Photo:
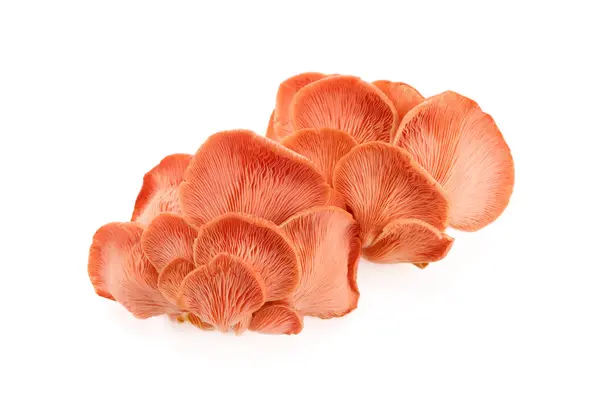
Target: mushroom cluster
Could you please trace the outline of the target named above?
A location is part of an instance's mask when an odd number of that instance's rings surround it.
[[[473,101],[457,93],[449,91],[427,98],[406,83],[385,81],[366,82],[357,77],[306,73],[289,78],[280,85],[267,131],[267,136],[313,161],[359,223],[364,257],[374,262],[387,263],[411,262],[423,267],[446,256],[454,240],[443,231],[449,226],[462,231],[477,231],[497,219],[507,206],[514,187],[514,166],[511,153],[494,120]]]
[[[248,130],[223,131],[210,136],[194,154],[174,154],[166,157],[145,175],[130,221],[108,223],[95,231],[89,253],[88,274],[97,295],[120,303],[138,319],[166,315],[174,321],[190,323],[202,329],[240,334],[247,330],[273,334],[297,334],[302,330],[304,317],[332,318],[344,316],[358,306],[359,293],[355,277],[360,256],[379,263],[412,263],[422,268],[445,257],[454,242],[445,232],[448,227],[473,232],[493,222],[506,209],[514,184],[514,167],[510,151],[492,118],[470,99],[450,91],[426,99],[407,84],[385,81],[367,82],[352,76],[305,73],[290,78],[280,85],[265,137]]]
[[[201,328],[241,333],[247,329],[265,333],[295,334],[302,330],[304,315],[328,318],[341,316],[356,308],[359,295],[356,283],[356,269],[360,254],[358,224],[347,211],[329,204],[331,190],[311,162],[266,138],[249,131],[222,131],[211,136],[194,155],[176,154],[167,157],[145,175],[134,209],[131,221],[106,224],[95,233],[89,255],[88,272],[97,294],[118,302],[139,319],[165,314],[180,322],[188,321]]]

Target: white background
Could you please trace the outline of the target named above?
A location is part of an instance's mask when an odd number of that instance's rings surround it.
[[[496,2],[360,2],[296,1],[292,2],[164,1],[0,1],[0,152],[2,305],[0,398],[161,399],[192,398],[312,398],[487,399],[600,399],[599,324],[600,289],[598,172],[600,162],[598,24],[592,1]],[[136,320],[117,304],[95,296],[87,275],[87,254],[93,232],[103,223],[128,219],[144,173],[166,155],[175,152],[194,152],[208,134],[243,127],[264,133],[280,80],[304,71],[351,74],[368,80],[385,79],[407,82],[429,96],[450,88],[474,99],[495,118],[514,154],[517,185],[510,205],[498,221],[478,233],[455,233],[456,244],[446,259],[422,271],[410,265],[379,266],[361,262],[358,278],[362,296],[357,310],[341,320],[326,321],[307,319],[303,333],[292,338],[249,334],[237,337],[172,326],[163,319]]]

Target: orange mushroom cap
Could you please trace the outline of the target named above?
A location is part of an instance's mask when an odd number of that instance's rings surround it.
[[[408,112],[398,130],[395,140],[396,145],[405,149],[437,180],[444,189],[450,204],[450,225],[455,228],[467,231],[476,231],[496,220],[508,205],[514,186],[514,164],[510,150],[492,117],[482,111],[475,102],[457,93],[450,91],[431,97]]]
[[[128,222],[124,223],[109,223],[96,231],[89,253],[88,270],[90,279],[98,295],[115,300],[121,304],[137,318],[146,318],[163,314],[178,314],[179,310],[162,296],[158,289],[158,273],[143,254],[141,246],[141,236],[144,229],[139,223]]]
[[[340,130],[350,134],[359,144],[371,141],[384,141],[389,142],[395,133],[399,123],[397,113],[391,100],[387,98],[383,92],[373,85],[363,81],[359,78],[352,76],[334,75],[319,80],[305,86],[294,96],[291,111],[291,118],[294,131],[307,128],[330,128]]]
[[[196,153],[190,162],[179,189],[182,212],[188,221],[198,227],[215,218],[228,212],[238,212],[262,218],[279,224],[292,215],[307,208],[325,204],[329,196],[329,187],[311,162],[305,158],[272,141],[247,130],[223,131],[209,137]]]
[[[179,213],[180,209],[178,187],[183,178],[183,174],[187,167],[190,161],[192,156],[188,154],[174,154],[166,157],[155,167],[145,174],[142,187],[136,200],[131,220],[146,225],[156,216],[163,212],[170,212]]]
[[[276,105],[272,115],[271,124],[272,128],[267,130],[267,137],[277,141],[282,139],[294,131],[291,121],[291,103],[297,92],[304,87],[327,76],[317,72],[307,72],[290,77],[280,84],[276,97]]]

